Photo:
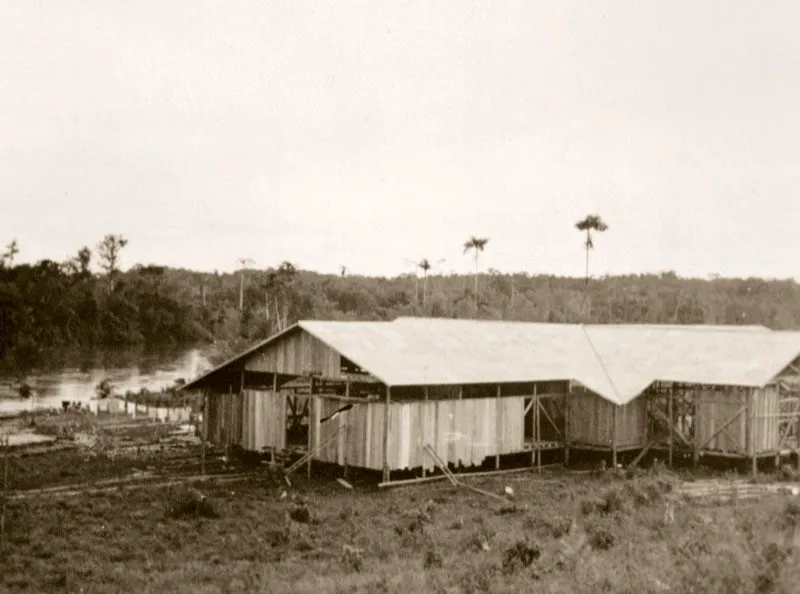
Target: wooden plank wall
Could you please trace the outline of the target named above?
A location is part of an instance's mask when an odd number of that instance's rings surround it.
[[[241,445],[244,449],[254,451],[261,451],[265,448],[272,448],[283,449],[285,445],[286,434],[285,401],[286,395],[280,392],[244,390],[243,407],[246,412],[242,426],[243,433]]]
[[[695,404],[695,437],[698,445],[703,445],[724,424],[747,404],[748,391],[743,389],[733,389],[726,391],[697,389],[692,391]],[[724,453],[747,453],[747,435],[748,415],[746,411],[741,414],[722,431],[708,443],[702,447],[703,451],[718,451]]]
[[[746,455],[775,451],[779,444],[778,424],[779,396],[778,389],[772,385],[762,389],[755,390],[752,413],[754,417],[752,436],[750,436],[748,414],[746,410],[702,448],[705,451],[718,451],[722,453],[738,453]],[[693,392],[695,400],[696,434],[700,444],[704,443],[748,402],[749,393],[747,389],[733,389],[727,390],[697,390]],[[751,442],[754,446],[754,451],[750,449]]]
[[[768,386],[761,389],[756,389],[754,395],[754,420],[755,428],[753,437],[755,446],[755,453],[772,452],[780,446],[779,426],[780,396],[777,386]]]
[[[432,470],[436,465],[422,450],[428,442],[445,462],[465,466],[480,465],[486,457],[524,451],[524,396],[498,398],[473,398],[458,400],[439,400],[424,402],[393,402],[390,406],[388,456],[388,464],[391,470],[425,467]],[[379,470],[383,469],[383,434],[385,403],[375,402],[360,404],[320,426],[318,420],[329,415],[342,406],[340,401],[319,397],[314,399],[311,409],[312,448],[317,448],[328,439],[336,428],[347,426],[346,434],[340,430],[339,437],[330,444],[319,451],[315,458],[322,461],[343,465],[346,457],[349,466]],[[496,427],[499,409],[502,434],[498,440]]]
[[[614,409],[618,408],[616,421],[617,437],[617,447],[645,446],[647,442],[646,415],[646,398],[637,398],[625,405],[618,406],[587,390],[576,388],[573,392],[566,396],[569,400],[569,425],[568,434],[570,442],[577,447],[581,445],[596,447],[612,447],[614,432]]]
[[[273,372],[297,375],[305,375],[312,372],[321,372],[324,377],[335,378],[341,377],[340,355],[322,342],[301,329],[297,328],[246,361],[245,368],[249,371]]]
[[[219,446],[237,445],[247,450],[260,452],[266,447],[285,448],[285,395],[279,392],[255,390],[246,390],[240,394],[212,394],[209,400],[208,417],[209,440]]]

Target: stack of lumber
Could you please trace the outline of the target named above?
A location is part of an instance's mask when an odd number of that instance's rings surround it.
[[[706,503],[720,503],[733,502],[741,500],[755,499],[769,495],[774,495],[778,494],[794,496],[800,496],[800,483],[766,483],[760,484],[742,480],[723,481],[717,480],[705,480],[681,483],[672,494],[686,499]]]

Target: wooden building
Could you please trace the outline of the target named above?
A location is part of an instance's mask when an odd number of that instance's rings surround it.
[[[800,333],[780,333],[761,328],[711,328],[660,326],[597,326],[405,318],[390,322],[340,322],[302,321],[185,385],[183,389],[204,391],[204,436],[214,444],[259,452],[296,452],[311,460],[380,471],[386,483],[394,470],[418,469],[424,475],[443,463],[452,467],[477,467],[489,461],[499,469],[501,456],[531,452],[531,465],[540,465],[544,449],[589,449],[609,451],[615,465],[618,452],[666,446],[670,451],[688,443],[696,457],[715,451],[752,458],[784,452],[796,432],[798,407],[788,404],[786,382],[795,377],[792,363],[800,354]],[[683,425],[691,421],[691,434]]]

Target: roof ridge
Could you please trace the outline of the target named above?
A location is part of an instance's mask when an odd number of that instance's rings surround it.
[[[621,404],[621,398],[616,386],[601,356],[597,350],[589,334],[585,325],[581,322],[580,327],[585,337],[587,342],[599,364],[611,387],[617,400],[617,405]]]

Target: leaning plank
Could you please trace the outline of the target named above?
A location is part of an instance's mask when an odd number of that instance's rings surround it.
[[[445,476],[450,482],[454,486],[458,486],[458,482],[457,480],[442,459],[430,445],[429,443],[424,446],[425,451],[430,455],[436,464],[442,471]]]
[[[430,444],[426,444],[425,449],[431,456],[454,487],[462,487],[477,493],[500,500],[504,503],[507,503],[507,499],[501,496],[495,494],[461,482],[457,480],[451,471],[449,470]]]
[[[309,460],[321,450],[326,447],[338,437],[339,429],[335,428],[327,439],[314,449],[305,454],[288,468],[284,471],[284,475],[287,476],[296,470]]]
[[[629,464],[629,468],[635,468],[638,464],[644,457],[653,445],[651,440],[640,452],[633,461]]]

